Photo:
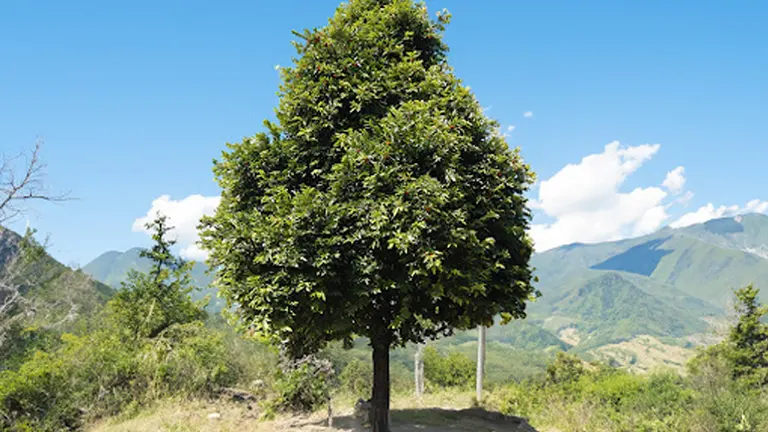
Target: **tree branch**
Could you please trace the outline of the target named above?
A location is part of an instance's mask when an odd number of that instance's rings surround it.
[[[39,156],[42,143],[39,139],[34,148],[21,165],[21,168],[17,168],[18,161],[24,157],[23,153],[10,158],[5,155],[1,156],[3,160],[0,166],[0,224],[9,221],[23,213],[24,202],[31,201],[64,202],[71,199],[67,193],[51,194],[45,191],[43,180],[46,165],[42,163]]]

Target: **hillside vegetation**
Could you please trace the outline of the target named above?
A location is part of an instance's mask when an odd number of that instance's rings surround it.
[[[335,343],[319,353],[317,359],[298,369],[281,369],[278,352],[261,342],[240,338],[221,320],[206,316],[201,304],[188,298],[192,287],[188,265],[171,256],[162,235],[156,245],[144,254],[154,263],[147,273],[132,272],[127,283],[90,321],[96,325],[77,325],[31,345],[0,373],[0,431],[83,429],[118,431],[141,427],[157,430],[221,430],[234,425],[259,430],[325,430],[327,400],[333,399],[336,430],[361,430],[352,408],[355,400],[370,395],[372,368],[369,349],[361,339],[350,349]],[[690,363],[677,358],[685,376],[664,368],[664,358],[649,366],[634,362],[640,375],[599,361],[587,362],[562,351],[567,346],[541,335],[539,327],[524,321],[490,329],[497,340],[489,345],[487,390],[481,406],[513,417],[470,422],[471,412],[445,411],[472,407],[476,344],[471,331],[430,344],[425,352],[426,393],[422,399],[413,398],[413,347],[392,352],[393,431],[434,430],[466,423],[466,430],[526,418],[539,431],[761,431],[768,428],[768,401],[764,392],[768,377],[768,326],[763,321],[768,309],[757,301],[758,291],[749,287],[736,292],[735,305],[736,322],[724,341],[699,352]],[[583,322],[610,318],[614,299],[603,299],[606,288],[599,285],[585,287],[590,294],[573,303]],[[645,345],[636,349],[624,342],[603,345],[596,353],[611,349],[627,352],[653,349],[658,340],[639,338]],[[162,314],[154,315],[152,304],[166,304]],[[528,371],[523,374],[504,374],[511,366]],[[613,275],[605,275],[605,283],[619,283]],[[531,352],[550,353],[533,359]],[[668,352],[656,346],[657,357]]]
[[[513,366],[508,362],[501,362],[491,377],[522,379],[542,370],[553,349],[569,350],[590,359],[598,359],[627,367],[659,362],[659,356],[639,347],[652,343],[655,351],[674,352],[666,364],[679,370],[697,347],[719,340],[722,336],[718,330],[725,323],[731,289],[751,283],[768,283],[768,260],[762,250],[768,227],[768,217],[756,213],[732,218],[724,218],[680,229],[665,229],[647,236],[615,242],[570,245],[533,255],[532,262],[539,279],[538,288],[544,295],[529,305],[527,320],[490,328],[487,335],[489,359],[511,357],[524,366]],[[107,252],[84,267],[83,271],[96,279],[116,287],[125,280],[130,270],[147,271],[151,262],[138,256],[138,248],[124,253]],[[194,285],[202,289],[192,294],[196,300],[210,295],[209,311],[216,314],[225,304],[210,285],[211,277],[205,264],[196,262],[191,274]],[[470,329],[442,339],[436,344],[442,349],[460,351],[471,356],[477,332]],[[407,358],[395,351],[393,359]],[[405,349],[404,353],[413,354],[413,350]]]

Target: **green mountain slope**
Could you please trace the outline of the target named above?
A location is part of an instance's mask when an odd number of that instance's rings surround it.
[[[486,338],[489,342],[496,342],[508,345],[515,348],[532,351],[549,349],[554,347],[563,350],[568,349],[569,345],[561,340],[552,333],[543,328],[540,322],[532,320],[516,320],[511,322],[506,325],[501,325],[497,319],[496,325],[487,329]],[[468,342],[475,342],[477,339],[477,330],[459,332],[451,337],[446,339],[446,342],[452,344],[462,344]]]
[[[14,352],[14,335],[25,328],[37,328],[43,330],[68,331],[80,322],[80,318],[88,318],[97,313],[114,292],[112,288],[95,280],[82,271],[77,271],[61,264],[43,252],[37,259],[28,262],[18,259],[22,237],[10,230],[0,227],[0,370],[2,361]]]
[[[705,331],[708,325],[696,315],[668,303],[642,290],[626,278],[615,272],[606,272],[563,294],[552,304],[551,316],[559,315],[573,319],[573,327],[583,334],[580,348],[585,349],[630,339],[635,336],[646,335],[661,337],[680,337]]]
[[[628,342],[648,336],[679,346],[713,340],[711,325],[721,321],[728,310],[733,289],[752,283],[768,290],[768,217],[757,213],[734,217],[717,219],[680,229],[665,228],[645,236],[619,241],[594,244],[572,244],[534,255],[532,263],[540,280],[537,286],[544,296],[529,306],[529,322],[567,342],[574,351],[595,352],[600,348]]]
[[[151,264],[150,259],[140,257],[141,248],[133,248],[125,252],[110,251],[101,255],[83,267],[82,271],[96,279],[118,290],[122,283],[126,281],[130,270],[145,272],[150,270]],[[210,287],[213,278],[206,273],[208,267],[203,263],[196,261],[191,272],[194,285],[200,289],[192,292],[193,299],[200,299],[210,295],[209,311],[218,312],[224,307],[224,301],[216,296],[216,290]]]
[[[663,247],[668,253],[658,264],[651,275],[653,279],[676,287],[682,291],[708,301],[718,307],[726,308],[733,290],[753,282],[758,286],[768,286],[768,259],[740,250],[723,247],[684,235],[677,235],[664,242]]]
[[[539,289],[546,295],[556,295],[577,280],[583,281],[593,277],[589,270],[610,271],[644,277],[648,280],[638,284],[641,289],[644,284],[659,285],[674,288],[678,292],[709,303],[714,307],[721,309],[725,307],[733,289],[751,283],[763,286],[768,285],[768,254],[760,251],[768,251],[768,215],[750,214],[733,218],[722,218],[680,229],[665,228],[653,234],[623,241],[592,244],[577,244],[560,247],[534,256],[532,262],[540,279]]]

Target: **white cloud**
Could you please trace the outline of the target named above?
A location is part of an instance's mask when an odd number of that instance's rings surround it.
[[[695,211],[686,214],[674,222],[670,223],[670,227],[675,228],[679,228],[705,222],[712,219],[729,216],[735,214],[739,211],[739,206],[722,206],[715,208],[711,202],[706,205],[701,207]]]
[[[148,232],[145,225],[153,220],[159,212],[168,217],[169,224],[174,227],[173,233],[176,237],[181,255],[185,258],[193,260],[203,260],[208,256],[196,243],[198,239],[197,226],[204,215],[212,215],[219,204],[221,197],[215,196],[192,195],[180,200],[172,200],[169,195],[163,195],[153,201],[150,209],[145,216],[135,220],[132,228],[134,232]]]
[[[764,213],[768,212],[768,201],[762,201],[758,199],[750,200],[743,208],[737,205],[715,207],[711,202],[697,209],[696,211],[685,214],[669,225],[674,228],[679,228],[706,222],[710,220],[725,217],[729,217],[747,213]]]
[[[650,233],[659,228],[669,217],[666,210],[669,205],[663,202],[669,193],[660,187],[637,188],[629,192],[620,192],[620,188],[627,178],[658,152],[660,147],[657,143],[622,147],[617,141],[607,144],[602,153],[586,156],[577,164],[568,164],[550,178],[540,183],[538,199],[531,200],[531,206],[555,220],[549,224],[533,224],[531,234],[535,241],[537,251],[542,251],[566,244],[577,242],[588,243],[613,240]]]
[[[687,191],[681,195],[676,199],[675,203],[682,204],[680,205],[686,206],[688,205],[694,196],[694,193],[691,191]]]
[[[768,201],[762,201],[758,199],[754,199],[746,204],[745,211],[747,213],[766,213],[768,210]]]
[[[684,166],[679,166],[673,170],[668,172],[665,179],[662,184],[666,188],[672,193],[679,194],[683,189],[686,183],[686,179],[684,173]]]
[[[516,127],[514,125],[511,125],[507,126],[507,133],[511,133]]]
[[[208,252],[200,248],[198,244],[192,244],[188,246],[181,249],[180,255],[186,259],[197,261],[205,261],[208,257]]]
[[[526,118],[532,118],[533,116],[533,112],[531,111],[527,111],[523,113],[523,117]]]
[[[278,64],[274,66],[275,71],[276,70],[278,70],[282,67]]]

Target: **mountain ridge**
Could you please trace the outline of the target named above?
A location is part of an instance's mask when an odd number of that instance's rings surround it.
[[[732,290],[752,282],[760,286],[768,286],[768,259],[745,250],[749,248],[768,251],[768,216],[756,214],[720,218],[681,228],[665,227],[648,235],[600,243],[571,243],[533,255],[531,263],[539,280],[536,286],[544,296],[529,304],[527,320],[490,328],[487,336],[489,341],[528,350],[543,351],[554,349],[573,350],[588,355],[592,353],[602,358],[609,351],[623,358],[617,347],[629,344],[642,345],[652,338],[678,352],[691,352],[690,347],[713,339],[712,332],[724,318]],[[118,289],[130,269],[146,272],[149,263],[138,257],[139,247],[123,252],[107,251],[82,268],[86,273]],[[203,289],[198,295],[209,295],[216,302],[213,311],[223,307],[223,301],[210,286],[212,279],[204,263],[196,263],[193,273],[195,284]],[[440,344],[467,345],[477,336],[472,330],[458,333]],[[600,349],[611,345],[610,351]]]
[[[129,271],[133,270],[141,272],[148,272],[152,264],[148,258],[141,257],[140,252],[145,248],[133,247],[124,252],[114,251],[108,251],[100,255],[86,265],[82,267],[83,272],[90,275],[97,280],[119,290],[122,284],[128,280]],[[208,266],[201,262],[195,261],[190,273],[193,283],[198,289],[190,293],[193,299],[198,300],[208,296],[210,301],[207,307],[208,311],[219,312],[225,305],[224,300],[218,297],[215,289],[211,287],[212,277],[208,273]]]

